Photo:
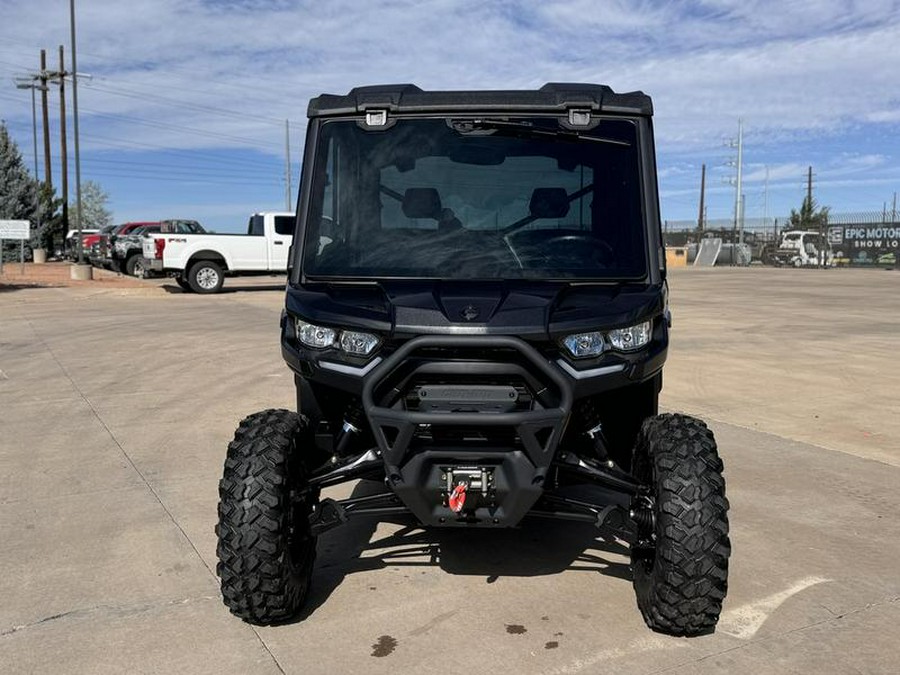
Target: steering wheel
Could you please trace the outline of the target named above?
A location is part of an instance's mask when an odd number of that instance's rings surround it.
[[[587,245],[591,250],[591,256],[595,261],[605,265],[612,263],[615,256],[614,252],[611,246],[604,241],[597,238],[589,234],[567,234],[553,237],[544,242],[544,246],[549,248],[558,247],[572,248],[582,245]]]

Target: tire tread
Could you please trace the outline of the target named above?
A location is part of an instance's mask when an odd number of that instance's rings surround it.
[[[265,625],[281,622],[291,618],[297,611],[305,598],[315,553],[315,539],[309,535],[299,573],[291,560],[285,528],[291,483],[288,462],[298,436],[305,427],[305,418],[289,410],[268,410],[248,416],[241,422],[228,448],[223,477],[219,484],[217,567],[224,602],[232,613],[251,623]]]
[[[691,636],[712,632],[716,626],[727,591],[728,562],[731,551],[723,466],[712,431],[701,420],[681,414],[664,414],[645,419],[636,447],[636,472],[656,476],[657,514],[655,559],[650,571],[643,569],[644,562],[633,555],[634,581],[638,604],[647,625],[656,630],[678,636]]]

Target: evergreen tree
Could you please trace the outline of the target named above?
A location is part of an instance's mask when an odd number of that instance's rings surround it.
[[[32,233],[37,230],[38,220],[38,196],[39,184],[29,173],[18,146],[10,136],[4,123],[0,122],[0,219],[17,220],[30,220]]]
[[[53,255],[55,242],[62,248],[65,235],[65,225],[61,209],[62,199],[56,195],[55,189],[45,182],[40,182],[41,229],[36,237],[32,237],[32,246],[46,249],[49,255]]]
[[[113,215],[106,207],[109,196],[96,181],[86,181],[81,188],[82,204],[82,227],[98,229],[113,223]]]
[[[791,210],[790,221],[791,229],[808,230],[817,231],[827,226],[829,211],[829,207],[823,207],[819,208],[814,198],[808,196],[804,198],[801,208],[799,212],[794,209]]]

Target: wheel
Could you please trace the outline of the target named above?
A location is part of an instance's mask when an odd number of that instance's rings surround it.
[[[133,276],[143,279],[148,277],[144,266],[143,261],[140,256],[134,256],[135,263],[132,266],[132,272]]]
[[[188,274],[188,282],[192,290],[197,293],[206,294],[216,293],[221,289],[224,280],[223,271],[220,265],[212,261],[199,261],[192,266]]]
[[[192,291],[191,286],[188,281],[181,277],[175,277],[174,279],[179,286],[185,291],[188,292]]]
[[[637,497],[646,505],[635,518],[638,523],[638,539],[632,547],[633,580],[638,606],[647,625],[654,630],[678,636],[691,636],[712,632],[717,624],[727,589],[728,561],[731,549],[728,534],[728,508],[722,464],[713,434],[702,421],[684,415],[664,414],[645,419],[635,446],[633,472],[636,478],[648,488],[647,494]]]
[[[287,410],[268,410],[248,416],[240,424],[228,448],[223,477],[219,484],[217,567],[224,602],[233,614],[253,624],[266,625],[285,621],[294,616],[302,605],[308,592],[316,551],[316,538],[310,534],[309,515],[319,496],[304,493],[307,487],[304,468],[299,459],[298,444],[308,439],[306,418]]]
[[[143,265],[140,256],[136,255],[133,255],[127,258],[121,269],[122,269],[125,275],[130,276],[140,276],[143,270]]]

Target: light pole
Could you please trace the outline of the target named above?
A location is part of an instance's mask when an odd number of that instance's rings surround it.
[[[28,78],[16,78],[16,87],[19,89],[30,89],[32,98],[33,145],[34,169],[34,174],[35,180],[40,187],[38,176],[37,141],[36,118],[36,103],[35,92],[47,90],[47,86],[37,83],[36,79]],[[42,211],[41,196],[39,186],[37,198],[36,221],[36,231],[40,232]]]
[[[45,89],[45,87],[37,84],[29,78],[16,78],[16,87],[19,89],[30,89],[32,93],[32,110],[33,134],[34,175],[36,180],[38,171],[37,148],[36,113],[36,106],[35,91]]]

